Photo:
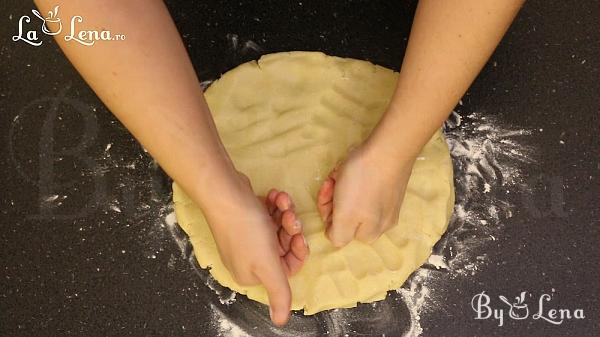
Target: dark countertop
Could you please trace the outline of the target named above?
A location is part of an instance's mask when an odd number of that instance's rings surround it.
[[[5,336],[155,336],[175,335],[212,336],[225,328],[215,323],[214,305],[235,321],[252,304],[240,297],[230,306],[221,305],[214,291],[206,287],[207,278],[188,263],[189,247],[183,247],[183,255],[173,235],[181,235],[164,218],[169,213],[170,181],[89,89],[48,36],[39,48],[10,40],[17,31],[17,20],[34,8],[30,1],[8,0],[0,5],[0,76],[1,183],[0,204],[0,335]],[[466,116],[474,112],[494,119],[499,123],[533,131],[524,141],[536,164],[527,165],[520,182],[506,192],[515,207],[495,239],[484,246],[486,261],[469,277],[448,277],[435,288],[437,305],[423,312],[420,321],[425,336],[595,336],[600,330],[600,275],[597,263],[600,256],[600,102],[600,1],[529,1],[457,110],[467,124],[474,122]],[[330,1],[301,1],[285,5],[278,1],[254,2],[189,1],[184,3],[168,2],[201,79],[209,80],[243,62],[271,52],[294,50],[316,50],[339,56],[363,59],[398,70],[414,9],[414,2]],[[526,290],[537,299],[543,292],[555,294],[546,308],[584,309],[585,319],[568,320],[557,326],[540,319],[508,320],[500,328],[495,320],[476,320],[471,298],[482,291],[511,298]],[[396,331],[378,331],[378,325],[358,322],[349,335],[396,335],[411,321],[407,308],[400,309],[387,326],[397,326]],[[299,328],[306,335],[326,334],[325,324]],[[403,303],[398,296],[390,295],[389,302]],[[317,315],[316,321],[336,318]],[[306,322],[295,316],[292,324]]]

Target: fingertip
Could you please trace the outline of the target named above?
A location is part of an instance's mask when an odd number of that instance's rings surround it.
[[[332,178],[327,178],[323,183],[320,188],[318,194],[318,202],[319,204],[323,204],[328,202],[332,199],[334,182]]]
[[[334,247],[339,248],[343,247],[351,241],[351,237],[350,239],[345,238],[333,228],[333,225],[330,225],[326,230],[326,237],[327,237]]]
[[[271,189],[267,194],[265,198],[265,204],[269,213],[269,215],[273,215],[275,211],[276,207],[275,203],[275,199],[277,195],[278,191],[275,189]]]
[[[294,235],[300,233],[302,229],[302,225],[300,221],[296,216],[294,212],[290,210],[287,210],[283,212],[281,221],[282,225],[286,232],[290,235]]]
[[[291,199],[287,193],[285,192],[279,192],[276,197],[275,202],[276,206],[282,211],[284,211],[292,208],[292,204]]]
[[[332,179],[328,178],[322,185],[318,193],[317,200],[317,208],[321,217],[323,221],[327,225],[330,221],[331,216],[333,209],[333,198],[334,184]]]
[[[290,316],[290,314],[289,310],[281,310],[275,309],[274,310],[272,306],[269,306],[269,313],[271,320],[275,325],[279,327],[283,327],[289,320]]]
[[[281,257],[278,257],[269,263],[262,265],[261,269],[257,270],[255,273],[256,278],[263,284],[268,294],[269,302],[270,315],[272,322],[278,326],[283,326],[288,321],[291,307],[291,291],[286,274],[281,263]]]
[[[271,188],[273,189],[270,189],[267,195],[267,200],[272,203],[274,204],[278,193],[279,193],[277,189]]]

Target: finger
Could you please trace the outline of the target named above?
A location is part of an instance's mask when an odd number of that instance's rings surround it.
[[[274,203],[276,207],[272,215],[273,219],[278,226],[282,226],[282,218],[284,211],[289,210],[293,210],[294,206],[289,195],[285,192],[279,191],[274,199]]]
[[[277,228],[280,228],[282,224],[282,215],[283,215],[282,211],[277,208],[276,208],[272,215],[271,216]]]
[[[287,210],[283,212],[281,220],[281,224],[283,228],[287,233],[287,234],[291,236],[301,233],[302,229],[302,225],[300,221],[292,210]]]
[[[331,216],[333,208],[333,201],[334,189],[335,181],[331,178],[327,178],[323,183],[318,193],[317,200],[317,207],[323,221],[327,226],[331,221]]]
[[[278,209],[283,212],[284,211],[289,209],[293,209],[293,204],[290,197],[289,196],[286,192],[279,192],[277,196],[276,195],[275,203]]]
[[[288,251],[285,250],[281,244],[280,242],[278,245],[278,256],[280,256],[281,257],[286,255]]]
[[[333,220],[331,225],[327,227],[326,231],[326,235],[335,247],[342,247],[349,243],[354,237],[357,229],[362,223],[354,221],[350,221],[349,218],[345,217],[336,216],[335,210],[333,216]]]
[[[298,272],[302,267],[307,256],[309,252],[308,247],[302,235],[295,235],[292,239],[291,246],[291,250],[284,256],[286,271],[288,276],[292,276]]]
[[[291,246],[290,250],[296,258],[302,261],[305,261],[309,254],[310,250],[305,236],[301,234],[297,235],[295,235],[292,239]]]
[[[268,211],[270,215],[274,215],[273,214],[276,208],[275,200],[279,192],[277,189],[271,189],[267,195],[266,199],[266,203]]]
[[[290,249],[291,239],[292,241],[292,236],[287,233],[284,229],[280,229],[278,232],[278,236],[279,244],[283,250],[284,253],[279,255],[281,256],[285,255]]]
[[[274,324],[278,326],[283,326],[289,319],[291,303],[291,292],[289,284],[280,259],[278,258],[271,261],[265,261],[270,263],[264,264],[262,268],[257,270],[255,274],[259,281],[262,283],[266,290],[269,298],[269,310],[271,319]]]

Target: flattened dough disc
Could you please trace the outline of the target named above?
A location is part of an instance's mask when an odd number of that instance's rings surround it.
[[[395,88],[397,73],[369,62],[328,56],[317,52],[287,52],[265,55],[258,60],[246,63],[226,73],[209,87],[205,94],[221,137],[237,168],[249,177],[257,195],[265,195],[271,187],[283,190],[291,195],[304,226],[311,253],[302,270],[290,279],[294,309],[304,309],[304,314],[312,314],[326,309],[355,306],[359,302],[369,302],[384,299],[388,290],[399,288],[410,274],[426,261],[434,244],[446,230],[454,203],[454,194],[451,161],[447,145],[440,130],[435,134],[422,151],[414,167],[401,210],[399,222],[371,245],[355,241],[340,249],[334,248],[324,235],[324,227],[316,207],[316,196],[321,183],[338,161],[344,158],[350,146],[359,144],[369,133],[384,111]],[[263,286],[244,287],[236,283],[221,261],[213,237],[200,209],[174,183],[173,192],[176,215],[180,225],[190,237],[198,262],[203,268],[210,267],[210,272],[221,284],[262,303],[269,303]]]

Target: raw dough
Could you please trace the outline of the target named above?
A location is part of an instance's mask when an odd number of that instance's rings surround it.
[[[304,314],[312,314],[326,309],[355,306],[359,302],[369,302],[384,299],[388,290],[399,288],[411,273],[427,260],[432,247],[446,230],[454,203],[452,165],[447,145],[440,130],[436,133],[422,151],[414,167],[402,207],[399,222],[371,245],[355,241],[340,249],[334,248],[324,235],[324,227],[316,208],[316,195],[321,183],[338,161],[344,158],[349,147],[360,143],[369,133],[384,111],[395,88],[397,73],[369,62],[328,56],[317,52],[288,52],[265,55],[258,60],[246,63],[226,73],[209,87],[205,94],[224,144],[238,169],[249,177],[257,195],[265,195],[271,187],[283,190],[291,195],[304,226],[311,253],[302,270],[290,279],[293,309],[304,309]],[[263,286],[239,286],[221,262],[213,237],[201,211],[177,185],[173,184],[173,196],[178,223],[190,237],[198,262],[203,268],[210,267],[210,272],[221,284],[262,303],[269,303]]]

